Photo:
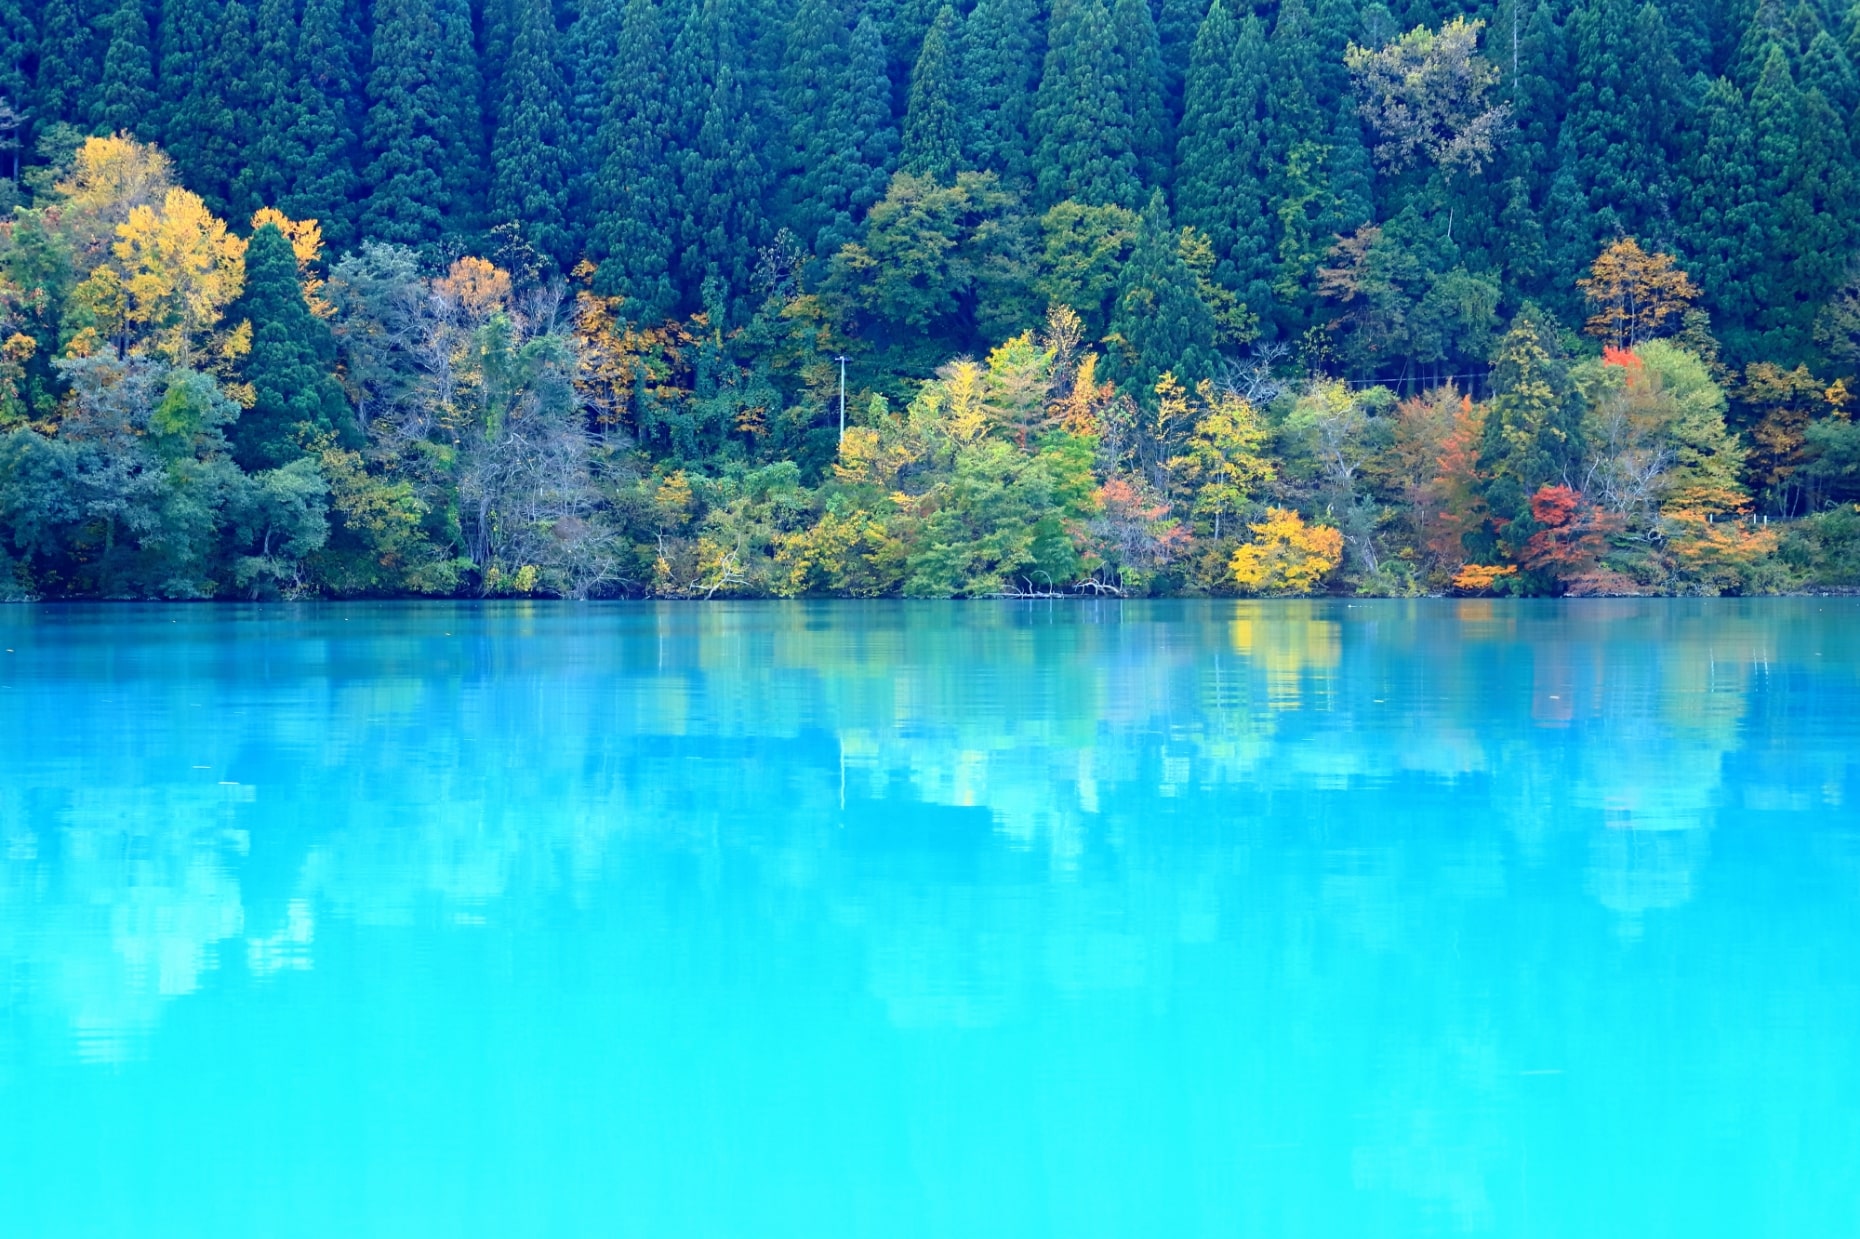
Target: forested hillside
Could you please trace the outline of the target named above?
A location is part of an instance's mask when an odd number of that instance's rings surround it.
[[[0,595],[27,597],[978,595],[1009,593],[1724,593],[1860,584],[1860,430],[1849,420],[1860,350],[1860,15],[1823,0],[1507,0],[1495,6],[1307,0],[560,0],[0,0],[0,209]]]

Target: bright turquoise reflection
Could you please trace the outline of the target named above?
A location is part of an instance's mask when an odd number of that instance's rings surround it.
[[[0,989],[0,1236],[40,1236],[1278,1236],[1841,1236],[1860,1227],[1860,604],[1813,600],[1744,602],[194,607],[0,610]]]

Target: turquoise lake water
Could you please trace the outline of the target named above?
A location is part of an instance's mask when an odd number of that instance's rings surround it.
[[[0,1236],[812,1236],[1844,1236],[1860,1231],[1860,604],[1832,599],[1699,602],[194,606],[0,609],[0,1192]]]

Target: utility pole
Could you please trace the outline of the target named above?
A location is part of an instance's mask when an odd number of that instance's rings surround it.
[[[846,426],[846,365],[849,359],[844,355],[840,355],[835,358],[840,367],[839,388],[839,444],[843,447],[844,437]]]

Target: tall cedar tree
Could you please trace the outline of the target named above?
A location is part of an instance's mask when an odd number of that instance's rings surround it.
[[[251,150],[232,187],[234,218],[247,218],[262,206],[276,206],[287,197],[293,172],[306,162],[296,132],[299,104],[295,84],[295,48],[296,27],[291,0],[259,0],[254,55],[247,77],[249,95],[256,103]]]
[[[1189,386],[1214,374],[1214,342],[1217,328],[1213,313],[1199,294],[1195,277],[1180,255],[1176,231],[1171,227],[1161,189],[1157,189],[1144,210],[1135,247],[1121,279],[1119,296],[1111,318],[1111,374],[1131,395],[1146,396],[1162,372],[1169,371]]]
[[[512,0],[514,32],[509,61],[502,78],[502,97],[492,155],[491,213],[495,222],[515,224],[534,249],[566,267],[576,250],[566,213],[571,149],[564,85],[556,64],[556,29],[548,0]]]
[[[1257,313],[1270,305],[1271,244],[1264,176],[1263,108],[1267,85],[1265,37],[1258,19],[1250,15],[1236,23],[1225,0],[1213,0],[1196,38],[1185,87],[1185,107],[1177,158],[1176,193],[1181,221],[1209,236],[1217,259],[1215,277]]]
[[[842,86],[850,62],[851,24],[845,0],[800,0],[788,24],[787,44],[777,82],[777,101],[786,126],[777,168],[781,178],[781,221],[811,248],[834,211],[828,202],[835,177],[825,164],[839,153],[830,146],[822,119]]]
[[[252,106],[241,88],[252,56],[251,12],[237,0],[221,5],[215,0],[170,0],[161,9],[160,40],[159,111],[163,145],[174,162],[179,180],[198,194],[216,214],[228,213],[233,182],[250,152]]]
[[[86,123],[95,107],[101,74],[115,26],[112,17],[120,7],[118,0],[46,0],[39,22],[38,56],[32,102],[40,126],[53,122]]]
[[[1038,202],[1045,207],[1070,198],[1091,205],[1135,206],[1140,199],[1134,125],[1121,77],[1122,59],[1108,11],[1101,0],[1055,0],[1049,27],[1049,41],[1034,107],[1034,178]]]
[[[858,221],[881,196],[897,155],[897,133],[891,117],[891,96],[881,33],[868,14],[848,33],[844,0],[804,0],[791,22],[780,88],[781,109],[788,122],[784,222],[816,256],[825,258],[856,237]]]
[[[954,8],[944,4],[927,34],[912,72],[903,132],[900,168],[914,175],[931,177],[944,184],[951,183],[962,161],[963,123],[959,106],[959,23]]]
[[[1783,48],[1774,44],[1749,102],[1758,184],[1763,187],[1767,205],[1762,213],[1764,252],[1759,284],[1764,293],[1756,308],[1754,349],[1777,360],[1796,361],[1817,309],[1838,283],[1844,255],[1854,241],[1855,186],[1851,150],[1843,125],[1818,91],[1802,91],[1793,83]]]
[[[967,163],[978,169],[995,171],[1008,185],[1030,185],[1032,174],[1031,126],[1033,102],[1041,71],[1039,0],[979,0],[965,23],[963,80],[967,128]]]
[[[1132,125],[1132,142],[1139,178],[1145,186],[1156,187],[1167,186],[1172,164],[1173,124],[1166,100],[1166,81],[1158,33],[1148,0],[1114,0],[1111,16],[1121,63],[1123,99]]]
[[[1156,19],[1163,73],[1163,87],[1166,110],[1171,117],[1180,117],[1183,110],[1185,82],[1194,42],[1209,7],[1207,0],[1159,0]]]
[[[1560,261],[1567,272],[1577,272],[1606,244],[1622,234],[1665,243],[1672,231],[1668,206],[1673,197],[1668,157],[1673,121],[1680,114],[1677,67],[1666,39],[1663,19],[1657,6],[1626,0],[1584,0],[1571,19],[1575,57],[1574,83],[1564,124],[1577,159],[1572,171],[1588,207],[1573,218],[1560,218],[1564,239]]]
[[[1708,311],[1717,323],[1733,325],[1730,342],[1735,352],[1744,345],[1737,328],[1755,313],[1762,290],[1759,285],[1769,194],[1759,182],[1755,143],[1747,102],[1735,83],[1720,77],[1710,82],[1693,114],[1689,135],[1690,155],[1685,164],[1680,247],[1689,269],[1699,278]]]
[[[347,248],[355,239],[356,210],[353,199],[360,182],[356,170],[358,115],[354,102],[360,94],[352,33],[344,19],[344,0],[305,0],[296,46],[294,82],[291,93],[296,105],[292,138],[303,162],[290,169],[290,187],[277,206],[290,218],[319,220],[325,241],[334,249]]]
[[[94,128],[101,133],[127,132],[142,137],[150,136],[155,102],[149,28],[142,0],[123,0],[110,19],[110,40],[104,61],[102,79],[93,116]]]
[[[31,62],[36,52],[37,37],[33,27],[33,14],[21,0],[0,0],[0,95],[15,111],[29,107],[32,82],[30,73]]]
[[[864,9],[878,23],[883,40],[892,57],[888,67],[888,78],[900,84],[907,84],[914,54],[921,44],[945,0],[869,0]],[[904,101],[900,96],[897,102],[901,106]]]
[[[567,215],[587,228],[594,185],[600,162],[599,132],[607,105],[609,76],[617,50],[625,5],[624,0],[584,0],[566,37],[560,66],[565,81],[571,152]]]
[[[738,23],[742,5],[735,0],[694,0],[674,43],[670,77],[672,140],[669,148],[677,173],[674,281],[688,309],[705,305],[704,284],[719,280],[732,303],[747,297],[758,249],[768,237],[764,209],[767,177],[744,77]]]
[[[666,63],[668,50],[656,0],[627,0],[615,56],[608,77],[609,96],[598,140],[601,163],[591,191],[594,213],[590,252],[597,264],[596,291],[629,299],[634,313],[654,318],[669,312],[676,300],[671,281],[673,211],[677,193],[668,162],[669,122]]]
[[[246,286],[232,312],[251,321],[252,347],[241,368],[254,393],[253,405],[241,414],[232,431],[235,459],[247,470],[277,468],[302,455],[308,439],[329,433],[350,444],[358,438],[346,400],[333,375],[335,348],[328,326],[312,315],[304,299],[296,257],[290,242],[274,224],[267,224],[255,230],[246,252]]]
[[[372,68],[368,81],[369,108],[364,134],[370,160],[366,179],[369,193],[362,220],[365,231],[376,238],[408,244],[429,244],[449,232],[466,232],[478,224],[474,190],[480,177],[477,167],[482,130],[468,22],[460,21],[464,0],[382,0],[376,5]]]

